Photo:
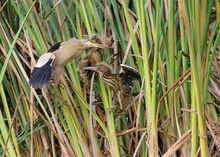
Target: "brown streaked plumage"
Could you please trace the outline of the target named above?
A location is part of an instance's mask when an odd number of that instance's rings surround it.
[[[55,86],[59,83],[59,78],[62,72],[61,68],[65,66],[67,63],[76,58],[80,56],[84,50],[86,50],[92,48],[92,49],[101,48],[105,47],[107,45],[101,45],[95,42],[95,40],[89,39],[91,40],[71,38],[70,40],[58,43],[52,46],[48,51],[48,53],[42,55],[39,59],[32,72],[31,77],[29,81],[29,84],[35,89],[44,87],[44,86],[48,87],[52,74],[52,70],[56,77],[54,83],[55,81]]]
[[[121,108],[124,108],[132,102],[133,98],[132,99],[133,87],[134,87],[133,82],[135,80],[139,80],[137,81],[141,82],[141,78],[139,72],[138,72],[134,69],[131,67],[124,65],[122,65],[123,71],[122,73],[118,74],[113,74],[111,69],[107,64],[103,63],[99,63],[92,67],[85,67],[84,69],[88,70],[92,70],[98,73],[99,77],[108,85],[112,88],[114,98],[116,98],[116,105],[119,104]]]
[[[103,60],[101,50],[98,50],[94,51],[90,50],[88,54],[80,60],[78,66],[78,70],[80,74],[80,76],[83,80],[83,83],[86,79],[90,80],[91,77],[93,72],[86,70],[82,69],[85,67],[91,66],[95,66],[95,65]]]
[[[79,61],[78,70],[82,79],[90,79],[92,75],[92,72],[87,70],[82,69],[85,67],[91,66],[95,66],[98,63],[103,61],[102,52],[103,50],[99,48],[95,50],[94,49],[90,49],[88,54]],[[90,39],[101,45],[105,45],[107,49],[108,48],[111,48],[113,46],[114,40],[112,38],[108,38],[104,36],[99,35],[95,35]]]

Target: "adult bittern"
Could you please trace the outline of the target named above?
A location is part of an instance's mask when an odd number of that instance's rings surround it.
[[[121,108],[124,108],[131,103],[133,99],[132,96],[134,84],[133,83],[134,80],[139,80],[137,81],[141,82],[141,78],[139,72],[138,72],[133,68],[129,66],[123,65],[121,65],[123,69],[123,72],[119,74],[113,74],[111,69],[107,64],[103,63],[99,63],[92,67],[86,67],[83,69],[90,70],[97,72],[100,78],[101,79],[108,85],[110,86],[113,91],[113,95],[115,99],[116,97],[116,105],[118,105],[119,104]]]
[[[59,77],[62,73],[62,69],[61,68],[65,66],[67,63],[76,58],[80,56],[84,50],[89,49],[103,48],[106,45],[101,45],[96,43],[95,40],[89,39],[90,40],[72,38],[70,40],[58,43],[51,47],[48,51],[48,53],[43,54],[39,59],[32,72],[31,77],[29,81],[29,83],[32,87],[36,89],[39,88],[46,87],[49,85],[52,74],[52,73],[57,77],[54,79],[55,85],[56,86],[57,85],[59,81]]]
[[[86,79],[86,78],[90,79],[92,75],[93,72],[84,69],[82,68],[90,66],[94,66],[98,63],[103,61],[102,53],[102,49],[98,48],[99,49],[90,49],[88,54],[79,61],[78,70],[80,74],[81,78]],[[113,46],[114,40],[112,38],[108,38],[104,36],[98,35],[94,35],[91,39],[97,43],[101,45],[105,45],[106,47],[111,48]]]

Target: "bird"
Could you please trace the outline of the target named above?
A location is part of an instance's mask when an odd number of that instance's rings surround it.
[[[80,74],[80,76],[83,80],[84,83],[86,79],[87,80],[90,80],[91,77],[93,72],[92,72],[88,70],[82,69],[85,67],[91,66],[95,66],[98,62],[99,63],[103,61],[103,59],[102,55],[103,49],[99,48],[95,49],[90,49],[87,55],[82,58],[79,62],[78,66],[78,70]],[[99,44],[104,45],[109,48],[112,48],[114,43],[114,40],[112,38],[108,38],[104,36],[100,35],[95,35],[90,39],[92,40]]]
[[[48,87],[51,79],[52,75],[56,76],[56,78],[54,78],[54,83],[55,87],[58,84],[60,75],[63,73],[62,69],[67,63],[76,58],[80,56],[84,50],[91,49],[95,50],[95,49],[99,48],[103,48],[107,45],[102,45],[95,42],[95,40],[91,39],[82,39],[72,38],[66,41],[60,42],[52,46],[48,51],[48,52],[42,55],[37,62],[37,63],[31,73],[31,76],[29,82],[30,86],[34,88],[35,89],[41,89],[44,87]]]
[[[97,34],[96,34],[92,36],[91,41],[92,39],[95,43],[100,44],[104,47],[102,48],[111,48],[113,46],[114,42],[114,41],[113,37],[107,37],[103,35]]]
[[[121,66],[123,70],[124,71],[119,74],[113,74],[113,73],[110,66],[105,63],[102,62],[95,65],[96,66],[84,67],[85,70],[91,70],[96,72],[101,80],[103,80],[103,82],[110,86],[110,87],[113,91],[113,97],[114,97],[116,102],[116,106],[119,106],[120,104],[120,108],[123,109],[125,108],[132,102],[133,98],[132,96],[134,87],[133,81],[135,80],[139,81],[140,84],[141,82],[141,77],[138,71],[135,69],[131,67],[124,64],[121,64]]]

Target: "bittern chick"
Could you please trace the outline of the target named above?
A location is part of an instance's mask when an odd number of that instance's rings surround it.
[[[92,49],[105,47],[105,45],[101,45],[96,43],[95,41],[90,39],[90,40],[72,38],[70,40],[58,43],[52,46],[48,51],[48,53],[43,54],[39,59],[32,72],[30,78],[29,83],[34,89],[40,88],[40,90],[43,86],[47,87],[49,85],[52,74],[52,71],[55,76],[56,76],[55,81],[55,85],[57,85],[59,81],[59,77],[62,73],[62,69],[61,68],[65,66],[67,63],[76,58],[80,56],[84,50],[92,48]]]
[[[134,84],[133,83],[134,80],[139,80],[137,81],[141,82],[141,78],[139,72],[138,72],[133,68],[122,64],[123,72],[119,74],[113,74],[111,69],[107,64],[103,63],[99,63],[92,67],[86,67],[83,69],[90,70],[97,72],[100,78],[101,79],[108,85],[112,88],[114,98],[116,98],[116,105],[119,104],[122,109],[123,107],[123,109],[132,102],[133,99],[132,96]]]
[[[78,70],[82,79],[90,79],[92,75],[93,72],[84,69],[82,68],[90,66],[94,66],[98,63],[103,61],[102,52],[103,50],[99,48],[95,50],[91,49],[90,49],[88,54],[79,61]],[[101,45],[106,45],[106,48],[112,48],[114,41],[112,38],[108,38],[104,36],[100,35],[95,35],[90,39]]]

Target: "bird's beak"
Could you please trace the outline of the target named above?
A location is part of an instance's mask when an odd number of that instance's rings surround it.
[[[93,40],[84,40],[85,43],[89,49],[96,50],[98,48],[102,48],[104,47],[100,44],[98,44],[91,41]]]
[[[90,66],[92,67],[83,67],[83,70],[86,70],[97,71],[97,69],[98,68],[94,67]]]
[[[112,46],[106,44],[102,44],[96,43],[97,42],[92,39],[89,39],[84,42],[88,42],[86,43],[88,44],[92,47],[97,48],[111,48],[114,46],[110,45]]]

